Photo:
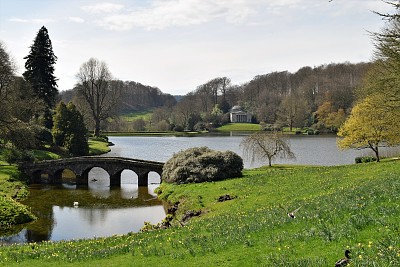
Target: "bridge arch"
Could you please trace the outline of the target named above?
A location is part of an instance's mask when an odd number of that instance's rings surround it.
[[[54,172],[53,179],[54,183],[62,183],[68,181],[75,181],[77,176],[73,169],[67,168],[60,168]]]
[[[138,184],[138,174],[134,171],[130,169],[124,169],[121,173],[121,184]]]
[[[40,184],[40,183],[47,184],[52,184],[54,179],[53,178],[53,172],[49,170],[45,170],[39,169],[32,172],[31,177],[33,183]]]
[[[21,170],[31,177],[31,182],[43,181],[38,178],[39,173],[48,173],[48,182],[58,184],[62,182],[62,172],[66,169],[72,170],[76,177],[76,184],[80,186],[88,186],[89,172],[95,167],[102,168],[109,174],[111,186],[119,186],[121,183],[121,175],[124,170],[131,170],[138,175],[138,186],[147,186],[149,182],[149,174],[157,173],[161,177],[163,167],[164,163],[151,161],[126,158],[112,157],[77,157],[64,159],[43,161],[35,163],[27,163],[21,164]]]
[[[163,175],[159,173],[154,171],[150,171],[148,174],[149,180],[147,181],[151,184],[160,184],[162,179],[161,180],[161,175]]]

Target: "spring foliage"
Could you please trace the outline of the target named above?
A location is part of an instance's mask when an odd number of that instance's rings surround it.
[[[400,128],[400,123],[398,119],[400,112],[393,112],[385,103],[385,99],[380,94],[376,94],[367,97],[353,108],[350,116],[345,123],[339,130],[338,135],[345,138],[338,140],[338,145],[341,149],[352,148],[369,148],[373,150],[378,162],[379,160],[379,146],[386,145],[388,146],[398,144],[400,143],[400,138],[398,131]]]
[[[31,213],[27,207],[17,202],[11,198],[0,195],[0,204],[1,208],[0,217],[0,230],[3,230],[9,226],[12,225],[24,223],[34,220],[36,217]]]
[[[196,147],[195,148],[191,148],[179,152],[173,155],[173,157],[166,162],[163,169],[162,180],[169,183],[194,183],[215,181],[235,177],[239,177],[243,168],[243,162],[242,158],[232,151],[226,151],[224,152],[212,150],[206,147]]]

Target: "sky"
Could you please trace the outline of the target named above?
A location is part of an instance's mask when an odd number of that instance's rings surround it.
[[[234,85],[248,82],[256,76],[276,71],[288,71],[293,73],[305,66],[319,66],[323,64],[348,62],[355,63],[372,61],[374,48],[369,32],[380,32],[385,22],[371,11],[392,12],[392,7],[379,0],[172,0],[0,0],[0,39],[18,66],[18,75],[25,71],[23,58],[28,55],[35,36],[43,25],[47,28],[57,60],[55,71],[60,91],[72,89],[77,82],[76,75],[81,65],[93,57],[106,62],[114,79],[134,81],[159,88],[162,92],[177,95],[185,95],[215,77],[229,77]]]

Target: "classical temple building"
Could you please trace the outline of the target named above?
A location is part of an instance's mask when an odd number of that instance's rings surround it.
[[[230,121],[233,123],[251,123],[251,118],[252,118],[251,114],[243,110],[241,106],[235,106],[231,109],[230,114]]]

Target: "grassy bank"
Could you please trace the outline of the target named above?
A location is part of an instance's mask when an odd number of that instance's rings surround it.
[[[336,260],[342,257],[345,249],[349,248],[352,252],[352,266],[400,266],[400,234],[398,224],[398,215],[400,211],[400,161],[395,161],[332,167],[296,167],[280,166],[250,170],[246,170],[243,177],[219,182],[187,185],[161,185],[161,197],[172,203],[180,201],[177,218],[182,219],[182,214],[188,210],[201,211],[201,216],[192,218],[184,227],[175,221],[173,228],[150,232],[86,240],[11,246],[0,248],[0,261],[8,265],[55,266],[69,262],[69,266],[252,266],[333,266]],[[300,207],[295,219],[288,218],[286,212]],[[228,194],[234,199],[218,203],[217,197]]]
[[[218,128],[217,127],[217,131],[225,132],[236,131],[257,131],[261,130],[261,128],[260,124],[246,123],[229,123],[227,124],[222,126]]]
[[[19,200],[26,198],[28,194],[28,189],[26,184],[18,179],[20,174],[16,165],[11,165],[5,162],[2,153],[4,151],[0,151],[0,233],[6,233],[10,225],[14,225],[30,221],[36,218],[30,211],[27,207],[17,202]]]
[[[89,139],[89,154],[92,155],[99,155],[104,154],[111,151],[109,150],[111,150],[109,146],[110,144],[104,140],[94,139]]]

